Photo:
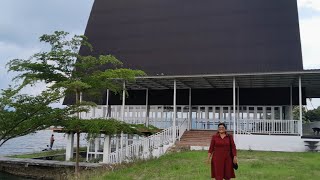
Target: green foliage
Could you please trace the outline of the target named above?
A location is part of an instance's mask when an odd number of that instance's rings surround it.
[[[40,52],[35,54],[28,59],[15,59],[10,61],[7,65],[9,70],[19,74],[13,79],[22,80],[23,85],[32,85],[41,82],[45,82],[52,92],[58,91],[63,95],[74,93],[76,97],[75,104],[64,109],[68,113],[64,113],[66,119],[71,119],[68,117],[71,113],[75,113],[79,119],[80,112],[86,112],[88,110],[81,101],[81,93],[94,94],[99,94],[103,90],[109,89],[110,91],[118,93],[123,90],[122,83],[128,81],[134,81],[136,76],[141,76],[145,75],[144,71],[127,69],[122,67],[123,63],[111,55],[87,56],[82,56],[78,53],[80,48],[92,50],[93,49],[86,37],[77,35],[69,38],[69,33],[61,31],[56,31],[50,35],[46,34],[40,37],[40,42],[48,43],[51,47],[50,51]],[[77,134],[77,161],[75,170],[77,175],[79,171],[79,131],[88,130],[98,133],[99,125],[103,128],[105,127],[99,120],[90,124],[80,120],[72,119],[68,121],[61,121],[65,127],[70,130],[76,130]],[[105,129],[107,133],[120,129],[127,131],[132,130],[125,125],[121,124],[117,127],[112,127],[109,129]],[[39,114],[39,119],[43,119],[48,118],[46,114],[50,113],[51,109],[47,109],[48,112],[44,111],[43,114]]]
[[[207,151],[189,151],[185,152],[167,154],[157,159],[129,164],[117,170],[107,172],[104,170],[90,174],[83,175],[84,179],[102,180],[107,179],[128,180],[147,180],[152,179],[161,180],[174,179],[193,180],[206,180],[210,179],[210,165],[205,163],[207,156]],[[320,169],[319,165],[320,157],[317,153],[299,153],[277,152],[268,152],[254,151],[250,152],[246,151],[238,151],[239,168],[236,172],[236,179],[243,180],[270,180],[291,179],[298,180],[317,179],[320,175]]]
[[[76,35],[72,37],[69,37],[69,33],[61,31],[57,31],[50,35],[46,34],[40,37],[40,42],[48,43],[51,47],[50,51],[46,52],[40,52],[35,54],[28,59],[16,59],[12,60],[7,64],[9,71],[20,73],[14,78],[23,80],[27,84],[33,84],[42,81],[46,82],[52,89],[58,89],[63,88],[67,90],[66,92],[81,92],[94,93],[99,92],[103,89],[108,89],[114,92],[122,91],[122,81],[130,81],[134,81],[136,76],[144,76],[145,72],[138,70],[134,70],[123,68],[122,69],[123,63],[115,57],[111,55],[87,56],[81,56],[78,52],[80,48],[87,48],[91,51],[93,49],[85,36]],[[121,79],[121,81],[115,81],[115,79]]]
[[[92,101],[85,102],[85,101],[80,102],[80,93],[95,94],[101,94],[101,90],[108,89],[116,93],[123,90],[122,81],[134,81],[135,77],[145,75],[144,71],[122,68],[123,63],[115,57],[111,55],[87,56],[82,56],[78,53],[81,48],[93,50],[92,46],[88,41],[87,37],[79,35],[71,37],[68,32],[56,31],[52,34],[46,34],[40,37],[40,41],[50,45],[50,50],[37,53],[27,59],[12,59],[7,65],[8,70],[17,73],[13,80],[22,80],[22,84],[16,89],[10,89],[3,92],[1,99],[1,107],[0,122],[6,125],[1,127],[0,132],[1,142],[4,142],[12,138],[33,132],[37,130],[45,128],[52,124],[57,124],[51,120],[69,120],[71,115],[89,111],[89,106],[96,106]],[[18,95],[19,91],[27,85],[33,85],[39,82],[46,82],[48,90],[37,96]],[[51,103],[56,102],[67,94],[74,93],[76,96],[75,103],[63,109],[54,109],[49,106]],[[82,121],[71,120],[69,126],[78,123],[81,128]],[[89,128],[85,124],[83,128]]]
[[[299,106],[294,106],[293,109],[293,117],[295,120],[299,120],[300,118],[300,111]],[[304,107],[302,107],[302,118],[303,122],[307,122],[310,120],[306,119],[306,115],[307,109]]]
[[[88,133],[91,135],[105,134],[110,135],[119,134],[122,132],[125,134],[142,134],[142,132],[148,132],[153,133],[158,132],[158,130],[155,126],[146,127],[143,125],[138,125],[128,124],[124,122],[113,119],[96,119],[86,120],[74,118],[71,119],[58,122],[59,126],[63,126],[63,131],[68,132],[79,132],[77,131]]]
[[[50,104],[59,101],[61,97],[59,91],[43,91],[40,95],[34,96],[27,95],[23,94],[19,94],[21,87],[14,88],[10,87],[10,88],[1,91],[0,98],[0,146],[1,146],[10,139],[32,133],[38,130],[44,129],[61,120],[69,114],[65,109],[53,108],[48,105]]]
[[[317,108],[312,110],[308,110],[304,107],[302,107],[302,117],[304,122],[309,122],[320,121],[320,107]],[[293,113],[294,119],[299,119],[299,106],[295,106],[293,109]]]
[[[312,110],[308,110],[305,114],[306,119],[307,119],[312,122],[316,121],[320,121],[320,107],[317,108]]]

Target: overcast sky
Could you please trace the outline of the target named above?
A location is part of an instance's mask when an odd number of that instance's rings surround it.
[[[56,30],[63,30],[75,34],[83,34],[86,26],[91,9],[94,0],[1,0],[0,5],[0,88],[5,88],[10,82],[12,75],[8,75],[5,68],[5,64],[10,60],[16,58],[27,58],[31,55],[40,50],[42,45],[38,42],[38,37],[46,33],[51,33]],[[298,0],[299,13],[301,37],[304,69],[320,69],[320,34],[320,0]],[[320,100],[313,100],[313,105],[316,106],[320,105]]]

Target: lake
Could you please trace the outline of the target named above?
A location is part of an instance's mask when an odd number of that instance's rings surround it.
[[[18,176],[16,176],[2,172],[0,170],[0,179],[3,180],[29,180],[32,178],[26,178]]]
[[[53,144],[53,149],[61,149],[66,147],[66,143],[67,141],[66,137],[64,133],[55,133],[51,130],[43,130],[35,133],[13,139],[8,141],[1,147],[0,148],[0,156],[19,154],[32,153],[39,152],[44,149],[46,148],[46,146],[50,144],[50,138],[53,133],[55,138],[54,146]],[[86,146],[86,138],[85,134],[81,134],[80,139],[80,146]],[[76,135],[75,138],[74,142],[76,143]]]
[[[45,149],[48,144],[49,146],[51,134],[52,135],[53,133],[55,138],[54,146],[53,144],[53,149],[61,149],[66,147],[66,143],[67,141],[66,137],[64,133],[55,133],[51,130],[43,130],[35,133],[13,139],[8,141],[1,147],[0,148],[0,156],[4,156],[18,154],[22,154],[39,152],[44,149]],[[25,178],[12,175],[2,172],[0,172],[0,179],[3,180],[26,180],[30,178]],[[80,139],[80,146],[86,146],[86,138],[85,134],[81,134]],[[76,135],[75,137],[75,141],[74,141],[76,144]]]

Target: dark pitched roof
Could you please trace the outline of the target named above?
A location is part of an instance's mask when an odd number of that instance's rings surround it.
[[[302,70],[302,60],[297,5],[296,0],[188,0],[95,0],[85,34],[95,48],[93,55],[104,54],[113,54],[125,63],[126,67],[143,70],[149,75],[155,75],[159,74],[170,75],[208,74],[223,73],[248,72],[295,71]],[[80,53],[84,55],[90,54],[87,50],[81,49]]]
[[[237,73],[303,71],[297,5],[297,0],[95,0],[85,33],[96,50],[92,53],[81,47],[80,54],[86,55],[112,54],[124,62],[125,67],[144,70],[149,76],[163,75],[167,76],[174,75],[195,75]],[[157,94],[156,99],[150,100],[150,104],[171,103],[170,93],[161,95],[169,90],[155,91],[149,93]],[[130,95],[127,99],[128,104],[135,104],[144,103],[143,98],[145,91],[129,91]],[[110,104],[119,104],[120,96],[110,95]],[[213,91],[221,93],[225,90],[199,90],[199,94],[210,95]],[[268,102],[275,105],[287,100],[280,94],[273,98],[279,98],[279,102]],[[98,98],[97,104],[105,104],[106,96],[102,92],[102,98]],[[74,98],[70,96],[65,99],[64,104],[72,103]],[[207,99],[202,95],[198,104],[205,104]],[[282,88],[283,92],[287,94],[287,89]],[[260,100],[258,103],[268,103]],[[272,92],[266,89],[262,91]],[[163,97],[167,97],[165,103]]]

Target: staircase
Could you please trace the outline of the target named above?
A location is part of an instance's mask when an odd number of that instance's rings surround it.
[[[186,148],[190,148],[191,146],[202,147],[201,149],[203,149],[203,147],[207,147],[207,149],[210,145],[211,140],[212,136],[218,131],[210,130],[189,130],[191,131],[186,131],[182,136],[180,140],[176,142],[176,147]],[[230,134],[232,134],[231,130],[229,133]]]

